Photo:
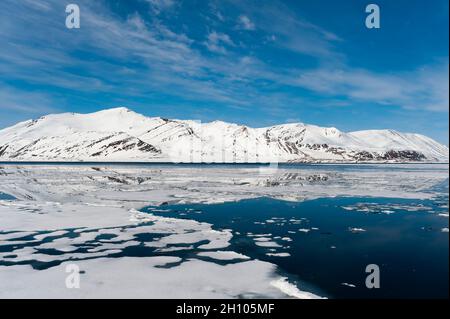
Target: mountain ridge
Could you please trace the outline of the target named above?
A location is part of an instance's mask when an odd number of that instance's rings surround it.
[[[159,117],[147,117],[123,107],[119,107],[86,114],[70,113],[50,114],[35,120],[24,121],[7,128],[0,130],[0,160],[7,161],[106,161],[181,162],[251,163],[266,162],[315,162],[332,163],[355,162],[448,162],[449,148],[421,134],[399,132],[394,130],[365,130],[345,133],[334,127],[323,127],[302,123],[293,123],[257,128],[221,121],[202,123],[190,120],[167,119]]]

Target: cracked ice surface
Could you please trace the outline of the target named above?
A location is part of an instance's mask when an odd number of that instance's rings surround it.
[[[431,188],[448,179],[448,166],[406,167],[393,170],[377,170],[357,169],[338,171],[323,166],[313,170],[297,168],[270,170],[246,167],[104,166],[25,166],[5,165],[0,168],[0,191],[13,196],[18,200],[0,200],[0,297],[132,297],[175,298],[196,297],[200,298],[273,297],[316,297],[310,293],[301,291],[278,274],[275,265],[247,258],[232,251],[227,251],[232,234],[230,230],[215,230],[213,225],[194,221],[160,217],[139,212],[140,207],[169,203],[217,203],[265,196],[273,198],[298,201],[331,196],[366,196],[426,199],[437,195]],[[83,271],[80,291],[65,289],[65,265],[75,262]],[[259,241],[262,246],[271,241]]]

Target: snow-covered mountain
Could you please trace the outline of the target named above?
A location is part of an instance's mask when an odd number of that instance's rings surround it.
[[[405,134],[390,130],[375,130],[344,133],[335,128],[325,128],[300,123],[280,125],[266,128],[252,128],[245,126],[217,121],[209,123],[201,123],[193,121],[172,120],[155,117],[146,117],[124,108],[116,108],[89,114],[81,114],[69,113],[44,116],[39,119],[22,122],[0,131],[0,161],[134,161],[157,162],[306,162],[449,162],[449,148],[425,136],[417,134]]]

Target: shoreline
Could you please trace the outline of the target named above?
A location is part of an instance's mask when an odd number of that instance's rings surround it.
[[[374,165],[449,165],[450,162],[276,162],[272,163],[268,162],[257,162],[253,163],[241,162],[217,162],[212,163],[204,162],[166,162],[118,161],[0,161],[0,165],[61,165],[59,166],[68,165],[133,165],[139,166],[152,165],[179,166],[199,165],[202,166],[274,166],[278,165],[289,166],[342,166],[357,165],[359,166]]]

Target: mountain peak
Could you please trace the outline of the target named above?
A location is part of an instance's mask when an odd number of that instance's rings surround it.
[[[391,130],[373,131],[364,131],[345,133],[334,127],[327,128],[301,123],[284,124],[265,128],[256,128],[218,121],[206,123],[184,120],[165,120],[158,117],[147,117],[124,107],[116,107],[88,114],[75,114],[71,113],[48,115],[42,120],[27,122],[0,131],[0,158],[8,160],[33,160],[37,158],[51,160],[81,159],[98,160],[114,159],[151,161],[158,157],[157,161],[186,160],[192,156],[201,156],[203,161],[229,161],[244,162],[249,160],[249,156],[257,155],[255,161],[268,162],[276,160],[283,162],[295,161],[312,162],[375,162],[448,161],[448,148],[427,137],[415,134],[406,134]],[[98,154],[100,146],[109,150],[104,157],[100,158],[92,154]],[[191,145],[201,145],[200,150],[191,149]],[[160,152],[145,152],[146,148]],[[70,145],[78,146],[76,153]]]
[[[118,107],[111,108],[103,110],[95,113],[135,113],[135,112],[126,107],[120,106]]]

